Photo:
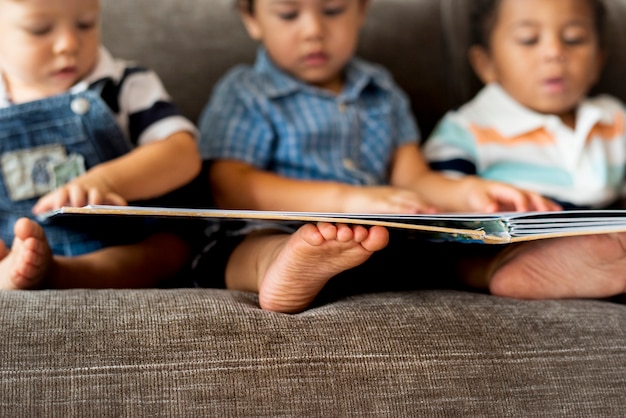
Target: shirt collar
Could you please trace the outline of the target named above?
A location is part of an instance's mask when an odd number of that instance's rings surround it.
[[[110,78],[118,82],[123,76],[125,66],[114,59],[105,47],[101,46],[99,51],[98,62],[94,70],[83,79],[69,89],[69,93],[78,93],[87,90],[93,83],[106,78]],[[0,67],[0,108],[7,107],[12,105],[2,73],[2,69]]]
[[[93,71],[82,80],[70,88],[69,93],[78,93],[87,90],[92,85],[98,81],[105,79],[111,79],[117,83],[122,79],[126,66],[121,61],[115,60],[105,47],[101,46],[99,53],[98,62]]]
[[[494,82],[485,86],[478,94],[474,100],[464,106],[464,111],[468,114],[469,118],[479,125],[489,125],[505,137],[515,137],[544,127],[549,128],[563,123],[557,116],[539,113],[527,108],[516,101],[499,85]],[[596,102],[586,99],[579,106],[577,110],[577,127],[581,125],[581,121],[585,120],[593,125],[599,122],[612,124],[614,120],[614,113]]]
[[[288,74],[276,66],[267,53],[265,47],[259,47],[254,68],[262,77],[262,83],[259,87],[264,90],[268,97],[274,98],[287,95],[299,91],[307,91],[314,94],[321,95],[335,96],[331,93],[310,85],[299,80]],[[389,90],[393,88],[381,69],[367,63],[355,57],[350,60],[345,69],[346,81],[342,91],[339,96],[347,100],[353,99],[357,98],[366,87],[372,84],[382,89]]]

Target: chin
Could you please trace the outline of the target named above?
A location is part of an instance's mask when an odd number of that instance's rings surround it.
[[[550,101],[549,100],[542,103],[538,103],[534,106],[528,106],[537,112],[544,114],[551,114],[559,116],[569,114],[575,111],[578,105],[579,101],[566,100]]]

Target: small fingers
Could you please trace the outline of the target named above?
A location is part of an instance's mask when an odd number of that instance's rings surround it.
[[[87,192],[87,201],[80,206],[87,204],[92,205],[104,205],[125,206],[127,205],[127,201],[119,195],[115,193],[104,193],[100,190],[96,188],[90,188]]]
[[[562,209],[561,206],[537,193],[518,189],[513,186],[505,185],[498,185],[492,189],[493,197],[498,200],[498,210],[507,210],[511,209],[517,211],[557,211]]]
[[[40,198],[31,211],[35,214],[40,214],[52,210],[57,209],[65,205],[69,202],[69,194],[66,188],[60,188],[51,193],[47,194]]]
[[[549,199],[547,199],[540,195],[532,193],[529,197],[532,204],[533,209],[539,211],[558,211],[563,210],[561,206],[555,202]]]
[[[128,203],[124,198],[119,195],[115,193],[108,193],[105,197],[102,204],[112,205],[119,206],[126,206],[129,204]]]
[[[68,184],[66,187],[69,193],[69,205],[75,207],[79,207],[84,206],[87,204],[89,197],[89,192],[85,188],[78,184]]]
[[[514,211],[523,212],[530,210],[529,200],[527,195],[523,192],[515,188],[511,187],[506,187],[501,190],[500,198],[501,198],[503,203],[508,206],[513,208]]]
[[[88,190],[87,191],[87,200],[86,204],[93,205],[100,205],[104,203],[104,197],[101,192],[97,189],[96,188],[92,188]]]

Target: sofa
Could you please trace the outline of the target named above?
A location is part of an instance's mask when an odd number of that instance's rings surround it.
[[[69,416],[128,417],[152,416],[279,417],[488,417],[626,417],[626,309],[624,296],[601,300],[554,300],[528,301],[497,297],[438,280],[438,271],[425,271],[417,261],[413,272],[391,267],[382,272],[361,271],[370,281],[384,284],[391,276],[405,281],[406,289],[379,288],[332,294],[300,314],[290,315],[261,311],[255,294],[217,288],[193,288],[184,277],[153,289],[2,291],[0,297],[0,417]],[[255,48],[239,21],[232,0],[104,0],[103,31],[104,44],[117,56],[134,59],[157,70],[175,100],[189,117],[196,121],[217,79],[234,64],[253,61]],[[465,102],[480,87],[466,61],[468,4],[473,0],[373,0],[359,48],[360,56],[386,65],[409,95],[424,137],[446,110]],[[597,91],[609,91],[626,101],[626,26],[626,0],[608,0],[610,23],[606,33],[612,52]],[[202,175],[193,185],[199,197],[206,186]]]

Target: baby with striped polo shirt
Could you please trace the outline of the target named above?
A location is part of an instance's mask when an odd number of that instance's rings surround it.
[[[589,97],[588,93],[599,78],[606,54],[602,37],[605,9],[601,0],[472,0],[473,45],[470,50],[470,60],[475,72],[485,85],[471,101],[444,116],[424,145],[424,152],[432,167],[453,178],[472,176],[503,182],[539,193],[567,209],[579,209],[615,207],[624,196],[626,157],[625,107],[617,98],[607,95]],[[563,238],[510,246],[483,267],[482,275],[470,269],[464,270],[489,287],[494,294],[524,298],[608,297],[624,293],[626,286],[626,234],[606,234],[596,236]]]

